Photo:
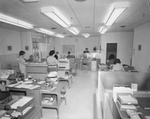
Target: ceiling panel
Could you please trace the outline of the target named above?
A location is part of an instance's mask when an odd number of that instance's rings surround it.
[[[150,8],[149,8],[147,0],[87,0],[83,2],[78,2],[74,0],[39,0],[39,2],[33,3],[24,3],[19,0],[0,0],[0,12],[1,12],[6,14],[17,18],[28,22],[33,24],[36,28],[40,27],[48,29],[58,33],[63,34],[67,37],[71,35],[72,36],[74,35],[68,31],[49,18],[40,13],[40,9],[43,7],[52,6],[58,8],[65,17],[71,22],[71,26],[76,27],[80,32],[79,37],[83,33],[90,33],[92,37],[93,36],[99,36],[99,32],[98,34],[99,29],[104,23],[108,14],[111,5],[116,2],[129,2],[129,7],[115,22],[111,27],[108,32],[117,31],[130,31],[134,29],[136,27],[142,24],[150,21]],[[4,24],[0,23],[0,27],[3,28],[9,28],[9,25]],[[14,27],[10,24],[10,28],[16,30],[21,30],[21,28]],[[55,30],[51,28],[56,28]]]

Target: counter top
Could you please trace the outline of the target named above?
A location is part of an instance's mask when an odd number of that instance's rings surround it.
[[[30,66],[47,66],[46,62],[38,63],[30,62],[32,63],[28,63],[27,66],[27,67]]]

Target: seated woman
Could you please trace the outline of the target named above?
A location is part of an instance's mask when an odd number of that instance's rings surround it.
[[[122,64],[121,63],[120,59],[115,59],[114,64],[112,70],[113,71],[124,71],[124,68]]]
[[[110,66],[114,64],[115,59],[115,55],[114,54],[110,54],[110,55],[106,63],[109,67]]]
[[[6,90],[6,86],[5,88],[6,84],[6,82],[2,81],[0,81],[0,104],[4,104],[10,101],[12,97],[11,96],[10,92]]]

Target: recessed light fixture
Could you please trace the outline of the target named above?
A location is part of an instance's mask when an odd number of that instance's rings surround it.
[[[24,21],[20,20],[10,16],[8,16],[4,14],[0,13],[0,22],[2,22],[13,25],[24,28],[28,29],[32,29],[33,27],[33,25]]]
[[[127,25],[123,25],[119,27],[124,28],[127,27],[125,26]]]
[[[74,0],[78,2],[83,2],[87,0]]]
[[[58,29],[55,27],[50,28],[53,30]]]
[[[91,28],[91,26],[86,26],[83,28]]]
[[[22,2],[26,3],[39,2],[39,0],[19,0]]]

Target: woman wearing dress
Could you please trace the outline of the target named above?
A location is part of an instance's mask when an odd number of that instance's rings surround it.
[[[24,78],[26,78],[26,66],[27,64],[24,58],[25,56],[25,51],[20,51],[19,54],[19,69],[22,74],[24,74]]]

